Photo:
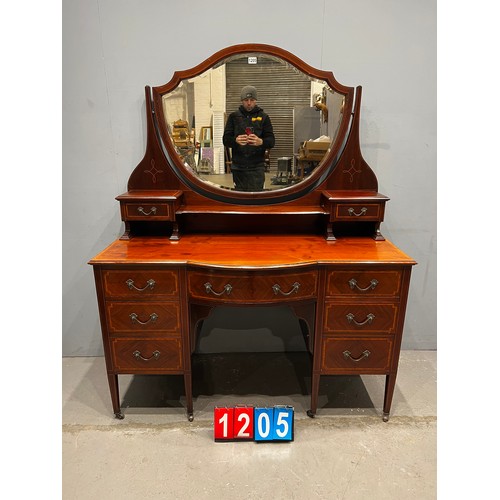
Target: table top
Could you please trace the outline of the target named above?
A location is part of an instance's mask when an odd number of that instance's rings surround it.
[[[382,264],[413,265],[417,263],[389,241],[376,241],[367,237],[358,237],[340,238],[334,241],[327,241],[323,236],[307,235],[201,235],[183,235],[180,240],[176,241],[160,237],[135,237],[130,240],[117,240],[88,262],[92,265],[115,265],[136,264],[145,265],[164,264],[175,264],[179,265],[190,264],[213,267],[256,268],[265,268],[327,264]]]

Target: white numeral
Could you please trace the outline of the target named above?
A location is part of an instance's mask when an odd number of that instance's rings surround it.
[[[227,429],[228,419],[228,414],[226,413],[219,419],[218,423],[221,424],[222,422],[223,426],[223,437],[227,437],[228,435]]]
[[[245,420],[245,422],[241,428],[237,435],[237,437],[250,437],[250,432],[245,432],[247,428],[248,428],[250,423],[250,419],[249,415],[242,413],[237,418],[238,422]]]
[[[276,427],[283,425],[283,431],[282,431],[277,428],[276,429],[276,434],[280,437],[284,437],[288,434],[289,424],[287,420],[285,419],[288,415],[288,413],[286,412],[279,412],[278,414],[278,418],[276,423]]]
[[[264,438],[268,436],[270,432],[271,428],[271,424],[269,416],[267,413],[260,413],[258,419],[258,423],[257,421],[258,427],[259,435]],[[263,422],[261,422],[265,419],[266,421],[266,430],[264,433],[263,426]]]

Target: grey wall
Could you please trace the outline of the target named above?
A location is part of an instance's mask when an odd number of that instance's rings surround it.
[[[63,356],[93,356],[103,354],[92,270],[86,263],[123,232],[116,195],[125,191],[129,175],[143,156],[145,145],[144,87],[161,85],[169,80],[175,70],[191,68],[225,46],[244,42],[267,43],[286,49],[316,68],[332,70],[338,81],[349,86],[363,85],[361,141],[364,156],[379,178],[379,191],[390,197],[382,233],[418,262],[413,271],[403,349],[436,349],[436,0],[358,0],[342,1],[312,0],[305,2],[254,0],[249,4],[224,0],[182,2],[125,0],[64,0],[63,8]]]

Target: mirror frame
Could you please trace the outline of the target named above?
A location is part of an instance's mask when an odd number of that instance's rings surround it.
[[[152,88],[155,126],[159,132],[159,136],[163,152],[168,162],[180,180],[196,192],[209,198],[222,202],[249,205],[258,205],[279,203],[294,200],[308,193],[324,182],[334,169],[339,160],[347,142],[351,128],[354,103],[355,88],[342,85],[335,78],[332,72],[317,69],[309,65],[288,51],[275,46],[264,44],[249,44],[236,45],[225,48],[217,52],[201,63],[191,69],[174,72],[172,79],[166,84]],[[227,58],[246,53],[259,53],[280,58],[311,78],[325,81],[331,89],[346,96],[342,119],[336,138],[332,143],[329,151],[310,175],[302,181],[293,185],[274,190],[254,192],[246,192],[226,189],[215,184],[210,184],[187,169],[179,157],[168,131],[166,118],[163,111],[162,100],[163,96],[178,87],[182,80],[192,78],[203,73]]]

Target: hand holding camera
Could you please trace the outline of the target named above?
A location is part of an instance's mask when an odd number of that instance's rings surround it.
[[[255,136],[253,127],[246,127],[245,134],[240,135],[236,137],[236,142],[241,145],[259,146],[263,144],[263,140],[256,135]]]
[[[248,145],[255,146],[259,146],[263,144],[263,142],[261,138],[254,134],[254,130],[253,127],[246,127],[245,131],[246,135],[246,144]]]

